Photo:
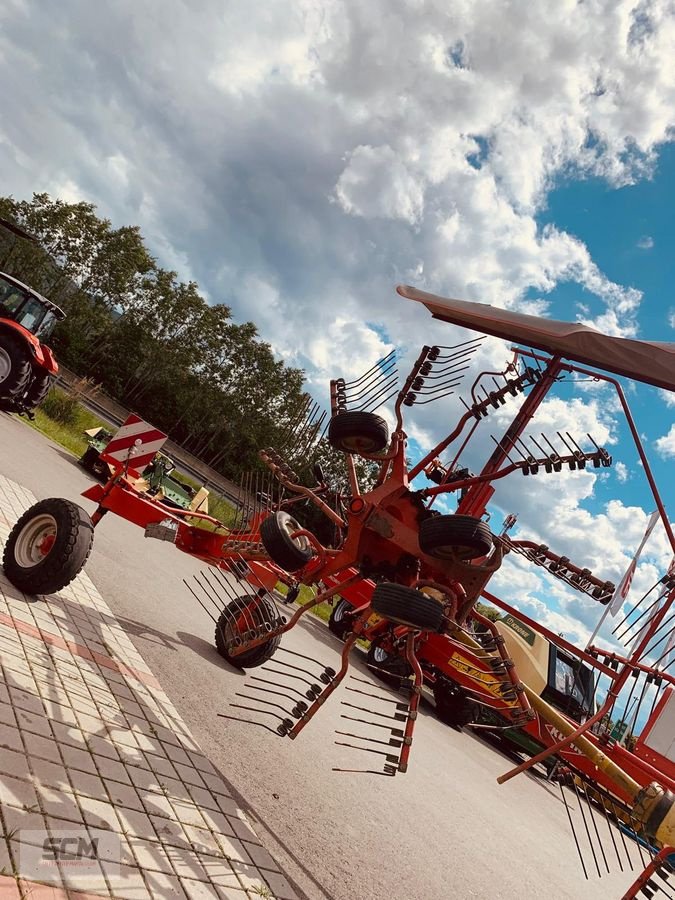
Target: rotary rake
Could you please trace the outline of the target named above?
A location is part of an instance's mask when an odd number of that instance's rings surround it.
[[[64,525],[43,525],[45,509],[33,507],[15,526],[5,550],[5,573],[21,590],[57,591],[81,569],[88,555],[93,529],[111,510],[213,567],[188,586],[215,621],[217,649],[234,665],[253,670],[226,717],[241,719],[293,740],[339,688],[348,724],[336,743],[381,756],[385,776],[407,770],[423,682],[429,683],[451,718],[472,691],[473,701],[497,708],[509,728],[534,729],[541,750],[498,780],[503,782],[541,762],[565,765],[579,773],[576,791],[606,790],[618,805],[603,808],[602,817],[615,830],[623,809],[633,836],[654,854],[634,889],[648,892],[670,865],[667,849],[675,842],[675,784],[644,759],[629,772],[629,762],[603,731],[603,721],[668,628],[675,591],[666,582],[651,610],[640,610],[626,623],[634,636],[629,657],[608,659],[596,647],[581,651],[490,595],[486,588],[508,553],[518,554],[604,606],[612,599],[615,586],[542,545],[490,532],[487,508],[501,479],[519,470],[525,476],[559,477],[563,472],[611,466],[612,458],[589,434],[586,447],[568,432],[526,433],[537,411],[553,387],[566,378],[591,378],[612,386],[624,412],[668,540],[675,552],[675,539],[621,385],[607,371],[675,391],[674,346],[607,337],[586,328],[442,298],[401,286],[400,295],[424,304],[436,318],[519,343],[503,372],[482,372],[474,382],[456,426],[414,466],[407,462],[403,411],[451,396],[459,387],[481,338],[451,346],[424,346],[400,390],[393,352],[352,382],[338,378],[331,383],[331,418],[327,420],[310,399],[287,423],[279,448],[260,453],[274,480],[247,481],[239,526],[231,531],[204,514],[183,515],[136,491],[129,473],[132,450],[105,486],[95,485],[84,494],[98,506],[91,518],[72,504],[51,517]],[[578,708],[564,713],[522,679],[501,631],[475,608],[481,595],[494,600],[516,624],[546,636],[577,682],[586,663],[597,673],[590,692],[584,684]],[[339,596],[350,604],[342,653],[327,663],[280,646],[280,640],[312,607]],[[394,682],[402,693],[390,697],[362,683],[348,668],[357,640],[386,651],[400,663]],[[464,462],[464,453],[486,418],[509,403],[517,407],[508,427],[476,474]],[[312,467],[314,484],[305,483],[323,436],[344,457],[348,484],[333,501],[320,468]],[[332,523],[337,539],[328,548],[292,514],[291,503],[310,502]],[[315,591],[289,618],[280,613],[272,590],[280,575]],[[372,487],[360,483],[356,455],[378,468]],[[51,563],[61,559],[61,539],[76,548],[65,572]],[[246,579],[236,589],[222,571],[246,566]],[[455,513],[439,515],[433,504],[440,498],[457,503]],[[590,708],[602,675],[608,688],[597,709]],[[394,399],[393,416],[374,412]],[[596,835],[594,820],[587,819],[588,833]]]

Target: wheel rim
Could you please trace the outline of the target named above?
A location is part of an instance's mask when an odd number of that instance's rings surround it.
[[[20,532],[15,543],[14,554],[17,564],[23,568],[31,568],[42,563],[52,550],[57,534],[57,524],[54,516],[43,514],[29,521]]]
[[[367,453],[374,452],[376,449],[376,444],[371,438],[360,436],[342,438],[342,447],[345,452],[352,453],[366,452]]]
[[[380,664],[384,663],[389,659],[389,655],[384,649],[377,645],[373,650],[372,658],[374,662]]]
[[[291,542],[296,548],[302,551],[306,551],[311,550],[311,546],[307,537],[303,535],[296,537],[292,537],[296,532],[302,530],[302,526],[294,518],[289,515],[280,522],[281,529],[284,531]]]
[[[10,357],[6,350],[0,346],[0,383],[4,382],[10,374],[12,366]]]
[[[342,599],[336,606],[334,611],[333,618],[335,622],[340,622],[343,620],[347,603]]]

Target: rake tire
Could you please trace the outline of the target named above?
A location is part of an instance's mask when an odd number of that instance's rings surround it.
[[[303,528],[288,512],[280,510],[273,513],[263,520],[260,529],[260,536],[264,547],[273,562],[281,568],[288,572],[293,572],[303,568],[312,557],[313,553],[310,545],[306,538],[292,539],[290,534]]]
[[[401,687],[401,680],[409,677],[412,671],[408,661],[399,656],[388,653],[382,649],[377,640],[376,640],[371,642],[367,652],[366,659],[367,664],[374,675],[390,687],[397,689]]]
[[[31,371],[31,364],[29,356],[25,347],[9,333],[4,331],[0,333],[0,352],[3,364],[0,368],[3,372],[7,368],[5,377],[0,382],[0,397],[5,403],[19,401],[24,393],[29,382]]]
[[[21,516],[11,531],[4,549],[3,564],[5,576],[13,585],[26,594],[32,595],[56,593],[69,584],[83,569],[91,552],[94,536],[94,527],[87,512],[71,501],[60,498],[49,498],[36,503]],[[55,533],[52,546],[41,559],[37,542],[40,534],[53,529]],[[44,522],[44,527],[40,532],[40,522]]]
[[[406,586],[385,582],[377,585],[373,592],[371,603],[372,610],[387,619],[394,623],[425,631],[440,632],[443,622],[443,608],[439,602],[430,596]]]
[[[345,453],[361,453],[372,454],[377,453],[385,449],[389,442],[389,433],[388,426],[385,420],[374,413],[362,411],[341,412],[331,418],[328,431],[328,440],[333,447]]]
[[[440,674],[435,683],[433,689],[436,706],[436,714],[439,720],[445,724],[459,729],[467,725],[475,719],[475,710],[473,705],[461,688],[444,675]]]
[[[344,641],[347,635],[351,630],[351,618],[345,619],[345,615],[353,608],[351,604],[343,598],[339,598],[333,607],[328,622],[328,628],[339,640]]]
[[[253,600],[250,596],[244,596],[228,604],[220,614],[215,630],[215,643],[218,653],[231,665],[240,669],[245,669],[260,666],[272,657],[280,645],[281,636],[277,635],[247,651],[237,655],[231,655],[227,647],[224,631],[241,612],[241,604],[250,605]],[[257,598],[258,607],[253,614],[256,625],[263,625],[266,621],[271,624],[276,622],[278,618],[276,607],[267,597]]]
[[[441,559],[456,557],[462,560],[468,561],[486,556],[493,547],[492,535],[487,524],[478,518],[464,515],[442,515],[426,519],[420,524],[419,539],[420,550],[427,555]]]

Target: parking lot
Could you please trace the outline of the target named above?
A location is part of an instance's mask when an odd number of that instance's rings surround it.
[[[213,625],[181,582],[199,570],[197,563],[166,544],[145,539],[142,531],[110,514],[97,529],[94,550],[86,570],[201,745],[250,816],[262,840],[300,890],[311,900],[434,900],[442,898],[618,898],[631,879],[624,873],[586,881],[579,865],[558,787],[536,776],[522,776],[499,788],[495,778],[513,765],[510,759],[469,732],[457,732],[441,724],[426,706],[416,729],[409,773],[392,778],[332,772],[332,767],[374,767],[363,755],[335,745],[335,730],[342,727],[341,689],[294,743],[266,731],[218,717],[245,683],[247,676],[222,662],[213,646]],[[0,473],[32,490],[37,497],[62,496],[75,500],[91,481],[71,456],[19,421],[3,414],[0,420]],[[284,638],[284,645],[335,667],[340,646],[320,620],[310,618]],[[355,668],[361,677],[370,677],[360,661]],[[92,503],[80,501],[91,512]]]

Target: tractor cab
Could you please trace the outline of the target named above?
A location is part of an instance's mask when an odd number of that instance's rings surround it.
[[[65,318],[65,314],[60,308],[25,285],[5,274],[0,274],[0,319],[7,319],[13,321],[35,337],[41,342],[45,342],[49,340],[58,322]]]

